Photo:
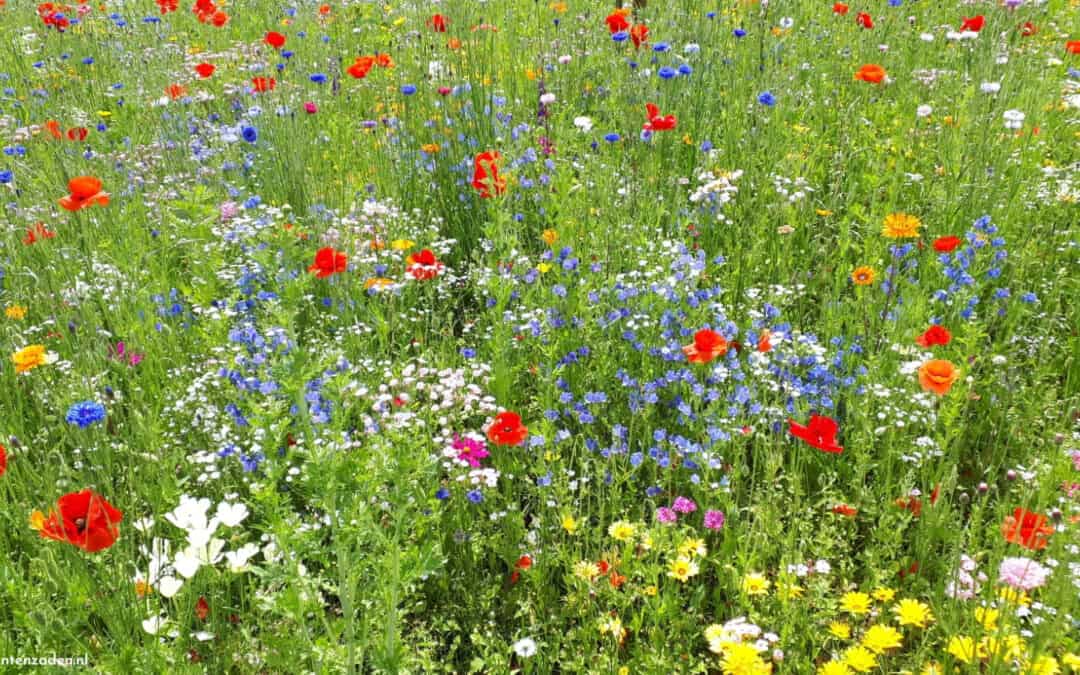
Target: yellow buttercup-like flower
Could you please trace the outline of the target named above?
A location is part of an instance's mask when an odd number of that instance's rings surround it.
[[[893,589],[885,587],[879,587],[872,592],[872,597],[879,602],[889,602],[895,597],[896,591]]]
[[[947,646],[947,652],[955,658],[963,663],[968,664],[985,656],[985,652],[979,649],[974,639],[968,636],[959,635],[951,638]]]
[[[891,649],[902,647],[902,636],[900,632],[894,628],[890,626],[882,624],[877,624],[869,628],[863,636],[861,643],[865,647],[876,654],[881,654]]]
[[[585,559],[576,563],[573,568],[573,572],[576,577],[585,580],[590,581],[601,574],[598,565]]]
[[[695,538],[689,538],[680,545],[677,550],[680,556],[691,558],[696,556],[703,557],[707,554],[707,548],[704,540]]]
[[[545,229],[541,236],[542,240],[549,246],[553,246],[558,239],[558,232],[553,229]]]
[[[974,611],[974,616],[988,633],[997,631],[997,621],[1000,615],[999,610],[989,607],[976,607]]]
[[[731,642],[725,644],[720,665],[724,675],[764,675],[772,672],[772,664],[763,661],[757,649],[751,644]]]
[[[397,239],[391,242],[391,248],[394,250],[401,251],[408,250],[415,246],[415,242],[407,239]]]
[[[900,600],[893,610],[897,617],[898,623],[902,626],[914,626],[920,628],[924,628],[933,621],[934,617],[929,606],[914,599],[906,598]]]
[[[27,311],[26,307],[18,305],[10,305],[5,310],[5,316],[10,319],[17,320],[21,320],[25,318]]]
[[[835,621],[830,623],[828,629],[830,634],[834,637],[841,640],[849,639],[851,635],[851,629],[850,625],[844,622]]]
[[[851,670],[843,661],[829,661],[820,665],[817,671],[817,675],[850,675]]]
[[[572,535],[575,534],[578,528],[578,521],[570,514],[564,514],[561,519],[561,526],[567,533]]]
[[[870,596],[865,593],[859,592],[850,592],[841,597],[840,609],[851,614],[862,615],[869,612],[871,605],[871,601]]]
[[[843,662],[852,670],[858,673],[869,672],[877,667],[877,658],[874,653],[862,646],[857,646],[847,649],[843,654]]]

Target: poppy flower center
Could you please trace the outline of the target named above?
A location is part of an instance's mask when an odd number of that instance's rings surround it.
[[[85,531],[87,523],[85,518],[77,518],[73,521],[78,532],[81,533]]]

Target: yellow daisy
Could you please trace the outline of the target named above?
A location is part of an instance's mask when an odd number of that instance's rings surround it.
[[[882,624],[877,624],[869,628],[864,635],[861,642],[863,646],[876,654],[881,654],[891,649],[902,647],[902,636],[900,632],[894,628],[890,626]]]
[[[934,620],[930,607],[923,603],[913,599],[907,598],[900,600],[898,604],[894,606],[893,611],[897,616],[898,623],[902,626],[910,625],[919,628],[924,628]]]
[[[858,673],[869,672],[877,667],[877,659],[876,655],[863,646],[856,646],[846,650],[843,654],[843,662],[852,670]]]
[[[745,575],[741,583],[741,588],[743,592],[750,596],[766,595],[771,585],[769,581],[762,573],[752,572]]]
[[[870,596],[865,593],[859,592],[850,592],[841,597],[840,609],[851,614],[860,615],[868,613],[871,607],[871,601]]]

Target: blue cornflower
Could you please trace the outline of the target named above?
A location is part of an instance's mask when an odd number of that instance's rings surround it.
[[[626,31],[619,31],[612,34],[612,39],[617,42],[622,42],[626,41],[629,37],[629,33]]]
[[[733,30],[733,35],[737,38],[741,38],[745,36],[747,34],[746,31],[740,28],[737,28]]]
[[[620,140],[621,136],[616,133],[609,133],[604,136],[604,140],[610,143],[614,143]]]
[[[0,172],[0,184],[10,184],[13,180],[13,172],[10,170],[4,170]]]
[[[241,134],[244,140],[250,143],[255,143],[257,139],[258,135],[257,129],[251,126],[244,126],[242,129]]]
[[[315,73],[309,76],[310,81],[319,84],[323,83],[327,81],[327,76],[322,73]]]
[[[66,415],[66,421],[70,424],[74,424],[81,428],[85,428],[104,419],[106,415],[106,411],[103,405],[95,401],[84,401],[73,404],[69,409]]]
[[[407,96],[414,95],[417,91],[417,86],[410,84],[406,84],[401,87],[401,93]]]
[[[478,490],[470,490],[466,495],[470,502],[477,504],[481,503],[483,501],[483,497],[482,493]]]
[[[677,76],[677,70],[667,66],[663,66],[658,71],[658,75],[663,79],[671,79]]]
[[[770,91],[766,91],[758,95],[758,102],[763,105],[770,107],[776,105],[776,98]]]
[[[450,492],[447,488],[443,487],[436,490],[435,497],[440,500],[447,500],[450,496]]]

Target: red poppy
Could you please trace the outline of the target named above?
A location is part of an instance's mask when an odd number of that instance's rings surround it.
[[[772,350],[772,345],[770,339],[770,331],[764,329],[758,338],[757,349],[758,352],[766,353]]]
[[[102,184],[100,180],[92,176],[80,176],[70,180],[68,184],[69,194],[59,200],[59,205],[68,211],[78,211],[94,204],[105,206],[109,204],[110,199],[109,195],[101,190]]]
[[[938,237],[933,243],[933,247],[936,251],[946,253],[953,251],[962,241],[959,237],[950,235],[951,236]]]
[[[644,24],[635,24],[630,31],[630,36],[636,48],[638,48],[648,40],[649,32],[649,28]]]
[[[608,578],[610,583],[613,588],[618,589],[627,581],[627,577],[613,570]]]
[[[87,137],[88,133],[88,129],[84,127],[78,127],[76,128],[72,128],[67,131],[67,136],[70,141],[84,141]]]
[[[50,2],[38,4],[37,11],[45,26],[56,28],[59,32],[63,32],[70,25],[70,21],[67,17],[66,11],[71,9],[60,6],[57,6]]]
[[[276,81],[274,78],[256,77],[252,79],[252,84],[255,92],[259,93],[263,93],[274,90],[276,86]]]
[[[216,6],[212,0],[196,0],[192,10],[196,15],[198,20],[202,23],[206,23],[211,21],[214,15],[218,10]]]
[[[368,56],[359,56],[356,60],[346,71],[353,77],[357,79],[363,79],[368,73],[374,65],[375,61],[374,57]]]
[[[611,567],[608,562],[604,560],[600,560],[596,563],[601,575],[606,575]]]
[[[50,239],[55,237],[55,233],[49,230],[43,222],[37,222],[34,226],[26,230],[26,234],[22,240],[25,245],[31,245],[35,243],[40,239]]]
[[[1048,537],[1054,532],[1053,528],[1047,525],[1047,516],[1018,507],[1014,511],[1013,515],[1006,518],[1002,525],[1002,532],[1007,542],[1014,543],[1029,549],[1038,550],[1046,548]]]
[[[438,276],[444,269],[444,264],[438,260],[432,251],[428,249],[424,249],[417,254],[411,255],[407,258],[407,272],[419,281],[429,280]]]
[[[183,97],[187,93],[187,89],[183,86],[179,84],[170,84],[165,90],[166,95],[173,100]]]
[[[868,83],[877,84],[881,83],[887,75],[885,70],[882,66],[875,64],[865,64],[854,74],[854,79],[863,81]]]
[[[915,339],[917,345],[924,348],[929,348],[933,346],[943,346],[948,344],[951,339],[951,334],[947,329],[939,325],[931,325],[926,331]]]
[[[648,122],[643,125],[643,129],[651,131],[655,131],[672,130],[676,128],[677,120],[674,115],[661,116],[658,106],[652,103],[647,103],[646,106]]]
[[[51,510],[49,516],[40,521],[40,536],[46,538],[70,543],[88,552],[95,552],[106,549],[114,544],[119,535],[119,525],[123,517],[122,513],[114,507],[103,497],[90,489],[75,493],[66,494],[57,501],[57,510]]]
[[[505,411],[497,415],[487,431],[487,438],[496,445],[505,446],[515,446],[524,441],[528,434],[528,429],[522,424],[520,416],[515,412]]]
[[[971,18],[965,17],[962,18],[962,23],[960,29],[962,31],[980,32],[985,24],[985,19],[983,15],[977,15]]]
[[[918,573],[920,566],[918,561],[914,561],[908,568],[899,570],[898,575],[901,580],[908,576],[914,575]]]
[[[196,74],[201,78],[205,79],[211,77],[216,69],[216,66],[212,64],[203,62],[194,67]]]
[[[1020,26],[1021,30],[1021,35],[1024,37],[1030,37],[1034,35],[1038,32],[1038,29],[1032,22],[1028,21]]]
[[[164,14],[177,11],[178,7],[178,0],[156,0],[156,2],[159,7],[161,14]]]
[[[835,2],[832,9],[834,13],[842,16],[847,14],[849,10],[849,6],[841,2]]]
[[[331,8],[329,4],[321,4],[318,10],[320,15],[326,16],[331,12]]]
[[[393,68],[395,64],[391,56],[387,53],[376,53],[375,56],[376,65],[382,68]]]
[[[264,38],[264,42],[275,49],[279,49],[284,46],[286,40],[286,36],[275,31],[271,31],[266,33]]]
[[[0,443],[0,476],[2,476],[6,473],[7,465],[7,457],[6,448]]]
[[[868,13],[863,12],[859,12],[856,17],[856,24],[866,29],[872,29],[874,25],[872,18]]]
[[[918,497],[912,496],[905,498],[897,498],[894,503],[898,507],[910,511],[915,519],[921,516],[922,502]]]
[[[222,11],[216,11],[211,18],[211,22],[214,26],[219,28],[225,25],[229,20],[229,15]]]
[[[722,335],[710,329],[700,329],[694,335],[694,343],[683,346],[682,350],[690,363],[707,363],[725,354],[728,349],[728,342]]]
[[[840,454],[844,447],[837,445],[835,436],[838,430],[838,424],[832,419],[828,417],[812,414],[809,421],[808,425],[804,426],[789,418],[789,433],[814,447],[827,453]]]
[[[858,510],[850,505],[844,504],[838,504],[832,508],[832,513],[850,518],[854,518],[857,514]]]
[[[1065,46],[1067,53],[1076,55],[1080,53],[1080,41],[1075,40],[1073,41],[1067,41]]]
[[[628,12],[625,10],[617,10],[605,18],[609,31],[612,34],[629,30],[630,24],[626,17]]]
[[[200,596],[195,606],[195,616],[201,621],[205,621],[209,614],[210,608],[208,602],[204,596]]]
[[[494,188],[494,194],[504,194],[506,186],[506,179],[499,176],[497,163],[501,159],[501,155],[496,151],[486,151],[476,155],[474,159],[474,172],[472,185],[480,194],[481,198],[490,198],[492,194],[492,188]]]
[[[347,264],[347,255],[343,252],[337,251],[331,247],[325,247],[318,250],[313,263],[308,269],[309,272],[316,272],[317,278],[323,278],[331,276],[336,273],[341,273],[345,272]]]
[[[435,14],[428,20],[427,24],[431,27],[434,32],[443,33],[447,32],[448,24],[449,23],[448,19],[440,14]]]
[[[521,570],[526,570],[530,568],[532,564],[532,558],[528,555],[522,555],[515,564],[515,568]]]

